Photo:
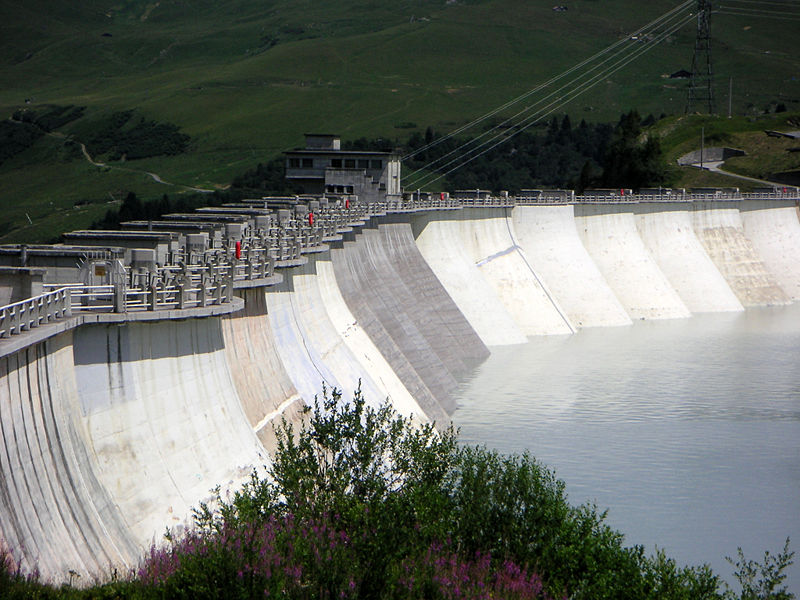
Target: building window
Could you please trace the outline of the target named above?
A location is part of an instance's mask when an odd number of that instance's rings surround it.
[[[345,190],[344,186],[338,185],[340,186],[336,186],[336,189],[337,193],[343,194],[345,191]]]
[[[383,166],[383,164],[382,160],[378,159],[373,159],[375,160],[371,160],[371,168],[377,170],[382,170]]]
[[[302,164],[303,168],[313,168],[313,160],[310,158],[305,158],[303,159],[302,160]]]
[[[356,163],[355,159],[345,159],[345,168],[351,169],[356,167]]]
[[[358,162],[358,168],[362,169],[366,169],[369,168],[369,160],[365,159],[359,159]]]
[[[352,186],[346,186],[346,193],[349,194],[353,194],[354,192],[354,187]]]
[[[289,167],[292,168],[299,168],[301,163],[300,164],[300,159],[296,158],[290,158],[289,161]]]
[[[331,162],[331,167],[334,168],[342,168],[342,159],[332,159]]]

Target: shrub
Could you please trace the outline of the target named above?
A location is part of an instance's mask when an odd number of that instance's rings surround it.
[[[570,506],[561,480],[527,454],[507,457],[481,447],[460,447],[452,427],[438,433],[431,425],[418,425],[396,414],[387,403],[371,409],[358,392],[350,403],[345,403],[335,389],[308,408],[299,432],[285,423],[277,433],[278,450],[265,478],[254,472],[249,483],[228,501],[218,495],[215,508],[202,504],[195,517],[200,531],[221,535],[231,527],[291,517],[296,525],[307,528],[335,520],[335,528],[348,536],[347,561],[353,569],[339,578],[351,577],[359,597],[410,597],[409,582],[424,597],[445,597],[453,591],[449,583],[460,577],[459,591],[472,590],[471,584],[478,580],[488,589],[499,584],[500,573],[517,573],[518,581],[527,580],[524,594],[568,595],[573,598],[716,598],[717,579],[708,568],[679,568],[661,553],[649,559],[641,547],[625,548],[622,534],[605,525],[605,514],[592,505]],[[432,560],[444,569],[424,567]]]
[[[792,600],[796,597],[782,584],[786,577],[785,570],[793,564],[794,552],[789,550],[790,540],[787,536],[783,550],[776,555],[772,555],[766,550],[762,564],[746,558],[740,546],[737,550],[738,554],[737,560],[726,556],[727,561],[735,568],[734,575],[741,589],[740,600]],[[733,590],[726,584],[725,600],[733,600],[737,597]]]

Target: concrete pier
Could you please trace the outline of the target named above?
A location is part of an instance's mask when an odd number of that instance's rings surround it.
[[[650,205],[636,207],[636,225],[642,240],[671,285],[692,313],[742,311],[743,307],[697,238],[692,225],[692,215],[686,211],[684,204],[666,205]]]
[[[775,275],[768,269],[751,241],[746,235],[738,207],[719,207],[712,203],[694,203],[692,215],[695,232],[712,260],[744,307],[772,305],[782,305],[790,302],[789,296],[779,285]]]
[[[690,316],[690,312],[663,274],[646,248],[638,232],[632,209],[622,205],[616,205],[610,210],[601,204],[575,206],[577,229],[585,247],[612,289],[632,319],[655,319],[686,318]]]
[[[541,277],[568,315],[570,320],[576,327],[619,326],[631,324],[631,320],[624,308],[610,288],[579,238],[574,217],[573,205],[557,206],[519,206],[514,209],[512,215],[515,230],[519,245],[523,247],[530,263],[536,265]]]

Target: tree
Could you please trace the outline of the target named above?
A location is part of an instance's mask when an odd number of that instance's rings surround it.
[[[631,110],[629,113],[622,115],[613,133],[611,142],[607,150],[603,163],[602,185],[606,187],[628,187],[636,189],[661,185],[667,182],[666,170],[664,166],[660,144],[656,138],[649,136],[642,137],[641,118],[636,110]]]
[[[119,221],[122,222],[141,219],[145,217],[145,212],[144,207],[141,201],[134,192],[130,191],[126,196],[119,210]]]

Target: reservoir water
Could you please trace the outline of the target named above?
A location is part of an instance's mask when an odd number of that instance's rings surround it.
[[[734,556],[741,545],[747,558],[762,560],[765,549],[777,554],[788,535],[800,557],[800,305],[777,308],[749,309],[744,313],[696,315],[689,319],[639,322],[630,327],[586,329],[574,335],[531,338],[528,344],[493,348],[491,356],[460,389],[459,407],[453,418],[465,443],[480,443],[507,453],[529,451],[565,481],[572,504],[593,501],[608,511],[608,523],[625,534],[626,544],[643,544],[650,552],[657,546],[684,564],[708,563],[729,582],[732,570],[723,557]],[[796,559],[787,579],[790,591],[800,595],[800,559]]]

